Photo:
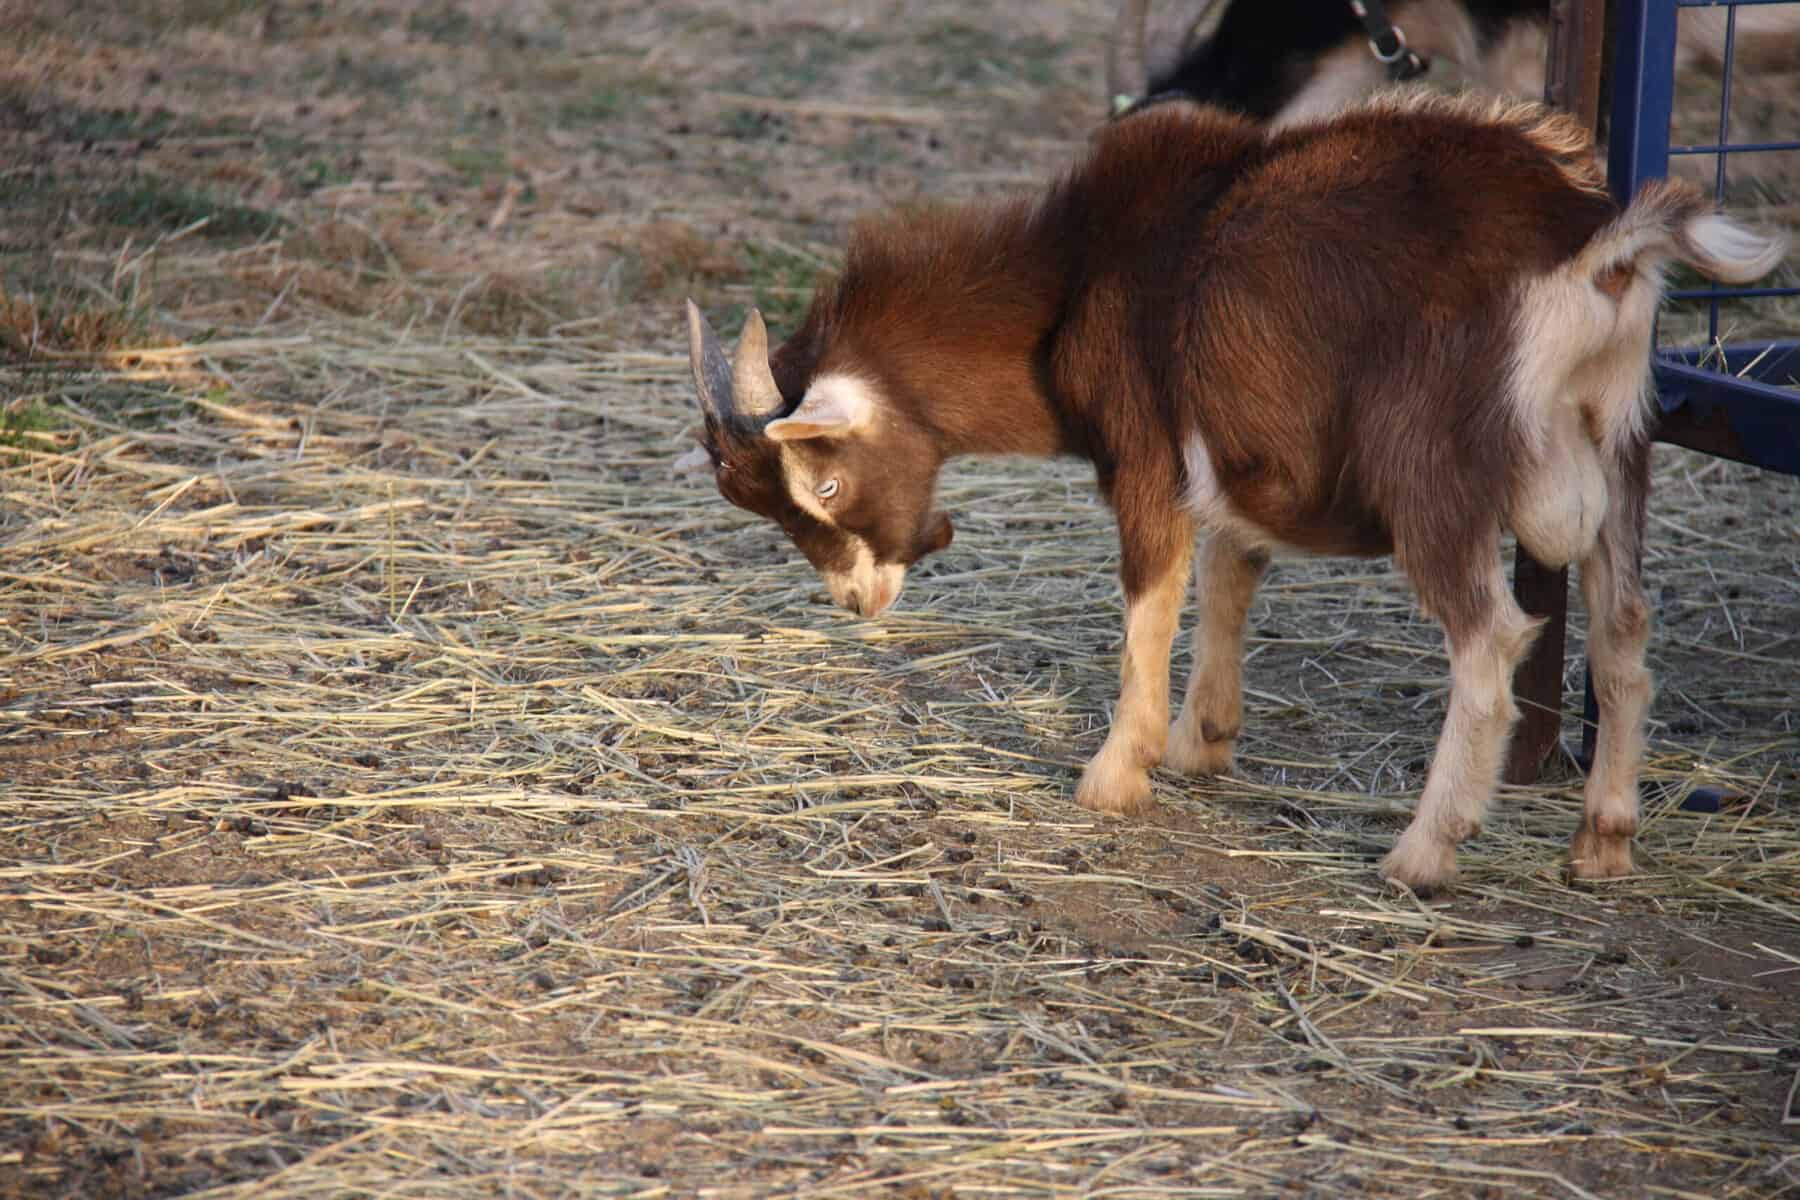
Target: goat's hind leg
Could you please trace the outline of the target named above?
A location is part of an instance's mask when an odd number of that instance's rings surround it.
[[[1472,563],[1447,585],[1426,589],[1424,572],[1411,572],[1422,602],[1444,623],[1453,681],[1448,709],[1415,816],[1380,866],[1382,876],[1425,893],[1456,880],[1456,844],[1478,833],[1498,781],[1506,741],[1517,712],[1511,693],[1512,674],[1533,640],[1541,622],[1528,617],[1513,598],[1504,578],[1496,539],[1478,563]]]
[[[1265,554],[1245,551],[1221,534],[1203,534],[1198,548],[1195,592],[1197,619],[1192,638],[1192,663],[1183,705],[1170,731],[1163,765],[1175,771],[1198,775],[1224,774],[1232,768],[1233,744],[1240,731],[1242,712],[1241,677],[1244,626],[1250,604],[1268,561]]]
[[[1636,830],[1639,810],[1638,779],[1645,745],[1644,728],[1653,688],[1645,663],[1650,612],[1639,572],[1648,481],[1648,445],[1640,443],[1628,449],[1614,470],[1611,489],[1613,497],[1595,546],[1580,562],[1581,585],[1589,619],[1587,654],[1599,715],[1596,750],[1585,787],[1583,822],[1573,841],[1570,870],[1575,878],[1594,879],[1628,875],[1633,871],[1631,840]]]

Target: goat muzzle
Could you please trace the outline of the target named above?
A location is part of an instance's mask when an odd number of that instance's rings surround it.
[[[822,573],[831,597],[838,605],[866,618],[876,616],[888,609],[898,597],[903,587],[905,568],[898,564],[875,564],[863,561],[849,571]]]

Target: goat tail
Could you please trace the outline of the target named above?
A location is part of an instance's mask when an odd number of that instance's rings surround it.
[[[1715,210],[1710,200],[1697,186],[1682,180],[1661,179],[1645,183],[1627,209],[1594,236],[1580,256],[1592,279],[1604,279],[1611,273],[1641,266],[1655,268],[1670,260],[1686,264],[1713,281],[1738,284],[1751,282],[1767,274],[1785,259],[1790,245],[1784,236],[1760,230]]]
[[[1677,258],[1715,281],[1737,284],[1749,283],[1766,275],[1785,259],[1789,248],[1786,237],[1747,226],[1722,213],[1707,211],[1686,220],[1676,236]]]
[[[1559,424],[1574,420],[1577,412],[1598,425],[1599,442],[1615,455],[1644,437],[1654,407],[1649,403],[1650,338],[1668,264],[1678,261],[1719,282],[1745,283],[1765,275],[1785,258],[1787,241],[1721,214],[1701,188],[1685,181],[1664,179],[1645,183],[1629,206],[1596,232],[1577,254],[1560,269],[1530,282],[1521,304],[1522,329],[1513,389],[1523,427],[1538,445],[1549,445]],[[1563,398],[1579,398],[1579,406],[1562,406]]]

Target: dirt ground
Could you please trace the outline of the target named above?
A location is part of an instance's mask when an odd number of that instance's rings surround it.
[[[1385,562],[1282,561],[1253,609],[1242,768],[1227,781],[1155,780],[1162,810],[1143,824],[1094,818],[1070,794],[1114,702],[1120,619],[1109,518],[1074,464],[958,463],[945,478],[957,544],[918,571],[899,610],[871,623],[835,611],[796,552],[672,464],[694,427],[680,305],[691,294],[727,329],[750,301],[788,330],[856,214],[884,204],[981,198],[1030,186],[1067,161],[1098,122],[1107,6],[951,4],[320,0],[0,0],[0,432],[0,1196],[648,1196],[1765,1197],[1800,1194],[1800,1125],[1781,1123],[1800,1055],[1800,481],[1662,448],[1648,554],[1657,678],[1636,879],[1577,888],[1560,871],[1581,798],[1573,767],[1504,792],[1453,893],[1426,903],[1381,887],[1373,868],[1417,797],[1448,676],[1438,636]],[[1776,127],[1800,84],[1800,57],[1757,57],[1738,92],[1749,120]],[[1796,225],[1790,161],[1732,178],[1733,204]],[[1780,305],[1731,310],[1728,337],[1800,327]]]

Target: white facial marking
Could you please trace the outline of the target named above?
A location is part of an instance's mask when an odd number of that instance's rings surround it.
[[[825,525],[835,527],[836,523],[821,500],[821,489],[823,482],[811,472],[800,454],[791,447],[784,445],[781,449],[782,470],[790,496],[795,505]]]
[[[842,373],[829,373],[814,379],[793,415],[770,423],[764,431],[781,443],[783,470],[794,504],[821,522],[834,527],[836,523],[821,501],[835,495],[842,481],[837,477],[808,467],[806,459],[813,456],[801,454],[793,444],[820,438],[848,437],[867,427],[874,415],[875,401],[873,390],[862,379]]]
[[[868,618],[877,615],[892,605],[902,590],[905,568],[900,564],[877,564],[867,543],[855,537],[856,557],[849,569],[839,572],[822,570],[821,574],[834,601],[841,606]]]

